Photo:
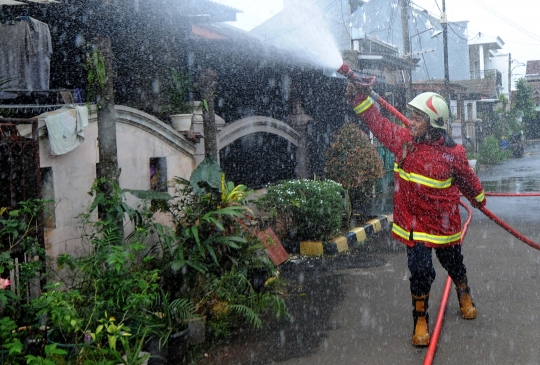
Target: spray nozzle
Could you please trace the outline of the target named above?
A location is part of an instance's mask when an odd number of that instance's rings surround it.
[[[374,85],[376,81],[376,77],[375,76],[363,77],[357,75],[349,66],[345,61],[342,66],[337,70],[338,73],[346,77],[351,81],[362,87],[370,87]]]
[[[347,75],[351,70],[349,66],[346,62],[344,62],[341,67],[336,71],[341,74],[347,77]]]

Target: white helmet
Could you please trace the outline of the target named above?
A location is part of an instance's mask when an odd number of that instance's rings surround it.
[[[435,128],[447,129],[445,125],[449,117],[449,110],[445,99],[439,94],[432,92],[425,92],[415,97],[412,101],[407,104],[410,109],[416,110],[425,114],[429,117],[430,125]]]

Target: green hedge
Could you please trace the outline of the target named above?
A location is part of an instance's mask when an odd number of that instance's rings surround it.
[[[324,240],[335,237],[339,231],[341,223],[341,216],[344,211],[344,190],[341,185],[331,180],[320,181],[308,180],[289,180],[269,186],[267,193],[258,200],[257,204],[260,209],[271,213],[275,217],[290,222],[290,227],[296,231],[296,240]]]
[[[501,151],[500,147],[500,143],[498,139],[490,135],[485,138],[483,142],[479,145],[478,158],[478,163],[484,165],[493,165],[501,162],[507,159],[510,153],[509,150],[505,151]]]

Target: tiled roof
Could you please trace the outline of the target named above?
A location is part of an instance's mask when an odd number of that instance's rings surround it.
[[[486,77],[488,78],[475,79],[456,81],[461,85],[466,87],[470,95],[475,97],[484,98],[498,98],[498,94],[496,82],[496,78],[492,77]]]
[[[527,61],[526,72],[527,75],[532,74],[540,74],[540,60],[533,60],[531,61]]]
[[[413,82],[413,93],[418,94],[424,92],[433,92],[438,93],[441,95],[446,95],[446,89],[444,80],[428,80],[430,81]],[[466,87],[455,82],[450,82],[448,86],[452,98],[456,98],[456,94],[463,94],[467,92]]]

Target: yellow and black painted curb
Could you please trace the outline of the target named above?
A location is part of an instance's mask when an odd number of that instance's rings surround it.
[[[300,242],[300,254],[310,256],[320,256],[324,254],[334,255],[351,249],[359,246],[369,237],[380,232],[390,230],[390,223],[389,217],[385,215],[381,215],[374,219],[368,221],[364,226],[355,228],[346,233],[345,235],[339,236],[327,242],[317,241],[306,241]]]

